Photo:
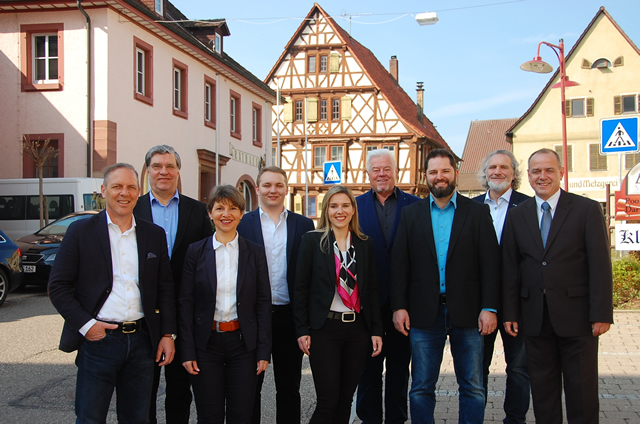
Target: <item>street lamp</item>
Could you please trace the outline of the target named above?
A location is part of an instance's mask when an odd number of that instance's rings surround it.
[[[568,192],[568,157],[567,144],[566,121],[565,98],[565,87],[576,86],[580,84],[569,80],[566,74],[566,62],[564,54],[564,43],[561,38],[558,45],[554,45],[544,41],[539,43],[536,57],[532,60],[524,63],[519,67],[524,71],[540,73],[549,73],[553,71],[553,67],[541,59],[540,54],[540,46],[543,44],[551,47],[558,58],[559,62],[560,82],[553,85],[551,88],[561,88],[561,98],[563,157],[564,179],[564,190]]]

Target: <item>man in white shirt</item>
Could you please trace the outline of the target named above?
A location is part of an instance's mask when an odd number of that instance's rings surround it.
[[[59,348],[66,352],[78,351],[76,362],[78,369],[76,389],[76,414],[79,422],[105,422],[114,388],[118,397],[117,412],[119,422],[147,423],[155,361],[164,366],[172,361],[175,351],[174,341],[177,330],[174,292],[164,231],[155,225],[142,220],[135,221],[132,212],[139,195],[138,174],[131,165],[118,163],[105,170],[101,194],[106,200],[106,210],[92,217],[77,221],[70,226],[60,247],[49,281],[49,294],[53,304],[65,320]]]
[[[479,180],[487,192],[472,199],[489,206],[498,242],[500,243],[505,220],[509,210],[530,197],[517,191],[521,182],[521,175],[518,162],[509,150],[497,150],[490,153],[485,159],[481,170],[478,175]],[[506,416],[503,420],[505,424],[526,424],[526,415],[529,408],[530,387],[523,336],[512,337],[507,334],[503,326],[498,325],[503,343],[507,378],[503,408]],[[491,364],[497,332],[484,336],[483,380],[486,402],[488,391],[488,383],[489,369]],[[501,311],[498,309],[498,322],[501,323]]]
[[[314,230],[313,220],[288,210],[284,206],[285,199],[289,192],[286,173],[280,168],[274,166],[264,168],[257,175],[257,191],[260,207],[256,210],[244,215],[237,230],[240,235],[260,245],[264,246],[268,264],[272,301],[272,353],[276,391],[276,420],[278,424],[291,423],[300,424],[300,407],[301,399],[299,393],[303,352],[298,347],[294,327],[291,303],[296,272],[297,255],[302,237],[306,232]],[[260,423],[261,390],[265,373],[261,373],[258,379],[253,409],[252,424]]]

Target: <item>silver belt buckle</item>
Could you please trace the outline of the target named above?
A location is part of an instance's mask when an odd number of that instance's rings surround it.
[[[342,314],[342,322],[348,323],[351,322],[355,322],[356,318],[356,316],[355,312],[345,312],[343,313]]]
[[[217,322],[216,320],[215,325],[215,331],[219,333],[223,332],[221,330],[220,332],[219,326],[220,322]]]

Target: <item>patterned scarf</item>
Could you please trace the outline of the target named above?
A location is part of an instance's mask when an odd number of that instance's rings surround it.
[[[333,246],[336,270],[336,278],[337,290],[345,306],[356,312],[360,313],[360,301],[357,281],[357,277],[355,253],[355,249],[351,241],[351,233],[349,230],[349,235],[347,239],[347,244],[346,261],[343,260],[343,256],[333,233],[331,231],[331,241],[333,241]]]

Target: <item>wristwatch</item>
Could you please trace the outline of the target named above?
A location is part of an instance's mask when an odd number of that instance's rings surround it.
[[[169,337],[175,342],[177,338],[177,334],[166,334],[162,336],[165,337]]]

